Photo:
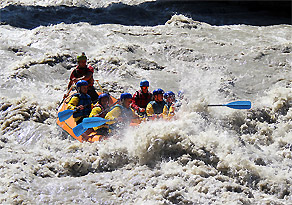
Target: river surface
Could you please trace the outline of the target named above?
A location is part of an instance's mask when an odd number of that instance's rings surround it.
[[[45,0],[41,1],[25,0],[1,1],[0,8],[0,158],[0,204],[7,204],[292,204],[292,35],[291,16],[272,12],[270,7],[253,9],[252,5],[209,2],[182,3],[162,1],[143,1]],[[139,82],[143,79],[150,81],[150,91],[159,88],[176,92],[183,90],[186,96],[174,120],[166,121],[159,120],[145,122],[138,126],[121,130],[118,137],[95,143],[81,143],[73,139],[56,124],[58,106],[66,90],[70,73],[76,65],[76,56],[85,51],[89,63],[95,68],[94,77],[104,89],[116,98],[123,92],[133,93],[139,89]],[[209,104],[224,104],[238,100],[250,100],[253,108],[247,110],[232,109],[227,107],[208,107]],[[96,83],[96,90],[101,90]]]

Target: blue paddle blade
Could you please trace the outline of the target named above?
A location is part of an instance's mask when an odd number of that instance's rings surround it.
[[[82,124],[83,123],[79,124],[75,127],[73,128],[73,132],[77,137],[83,134],[87,129],[88,128],[84,128]]]
[[[76,110],[65,110],[63,111],[58,113],[58,117],[60,122],[62,122],[70,118],[73,114],[73,112]]]
[[[251,107],[251,102],[249,101],[234,101],[236,102],[232,102],[225,105],[223,106],[226,106],[230,108],[237,109],[250,109]]]
[[[106,123],[107,122],[111,121],[109,120],[107,120],[103,118],[99,117],[92,117],[88,118],[84,118],[82,122],[83,127],[86,128],[91,128],[100,126]]]

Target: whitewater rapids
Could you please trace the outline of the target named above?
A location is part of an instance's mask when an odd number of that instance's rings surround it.
[[[209,11],[202,5],[191,11],[204,10],[203,14],[189,12],[189,5],[141,1],[49,1],[16,0],[2,1],[0,15],[0,132],[0,204],[290,204],[292,200],[292,57],[292,26],[288,19],[268,16],[263,12],[253,20],[246,9],[233,18],[227,14],[234,6],[219,14],[206,17]],[[152,121],[121,131],[120,137],[94,143],[81,143],[71,138],[56,125],[57,108],[66,90],[70,73],[76,65],[76,56],[85,51],[89,62],[95,69],[94,77],[104,89],[116,98],[123,92],[134,92],[139,89],[139,81],[146,78],[150,83],[150,91],[159,88],[176,92],[183,90],[186,98],[173,121]],[[237,100],[250,100],[253,107],[249,110],[237,110],[224,107],[207,107],[208,104],[225,104]]]

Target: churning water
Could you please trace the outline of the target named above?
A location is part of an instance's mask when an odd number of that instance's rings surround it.
[[[0,120],[1,126],[0,149],[0,204],[219,204],[291,204],[292,198],[292,81],[292,34],[291,19],[284,16],[274,16],[268,11],[259,9],[254,10],[234,4],[199,2],[188,3],[133,1],[100,1],[50,0],[44,1],[15,0],[2,2],[0,13]],[[89,62],[95,69],[94,78],[116,98],[124,91],[134,93],[138,88],[141,79],[149,79],[151,91],[157,88],[177,92],[183,89],[186,98],[173,121],[150,121],[121,131],[120,137],[94,143],[80,143],[71,138],[56,125],[57,108],[66,90],[70,73],[76,65],[76,56],[85,51]],[[207,107],[208,104],[225,104],[237,100],[250,100],[253,107],[249,110],[237,110],[226,107]]]

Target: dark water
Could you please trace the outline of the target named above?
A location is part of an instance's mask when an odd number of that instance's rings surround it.
[[[104,24],[120,24],[130,26],[136,25],[139,26],[148,26],[163,25],[173,14],[182,14],[200,22],[205,22],[212,25],[222,25],[243,24],[261,26],[280,24],[291,24],[291,1],[282,1],[278,2],[268,1],[235,1],[231,2],[225,1],[220,2],[200,1],[157,1],[155,2],[146,2],[136,5],[127,5],[123,3],[114,3],[104,8],[71,7],[67,6],[33,6],[11,5],[5,7],[0,10],[0,14],[1,24],[8,24],[14,27],[18,27],[22,28],[31,29],[41,26],[45,26],[53,24],[58,24],[62,22],[67,24],[72,23],[87,22],[93,25]]]

